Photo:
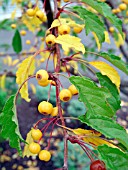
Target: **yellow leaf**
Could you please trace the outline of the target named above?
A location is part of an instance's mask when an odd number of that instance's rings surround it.
[[[36,94],[36,87],[34,86],[35,85],[31,83],[30,86],[33,93],[34,94]]]
[[[110,44],[110,40],[108,31],[104,31],[105,37],[105,42],[109,44]]]
[[[120,33],[118,33],[118,40],[115,40],[115,43],[117,47],[121,47],[119,46],[124,45],[125,41],[125,37],[123,40],[121,33],[120,35]],[[124,38],[125,36],[125,35],[124,33]]]
[[[15,18],[16,14],[16,8],[11,14],[11,19],[13,20]]]
[[[87,130],[79,128],[78,129],[74,129],[72,130],[75,134],[81,136],[85,136],[81,138],[88,144],[92,145],[93,147],[105,144],[107,144],[107,145],[115,148],[116,146],[111,143],[108,141],[104,139],[100,138],[101,134],[101,133],[94,130]]]
[[[99,52],[101,48],[101,45],[97,36],[95,33],[96,32],[92,32],[93,35],[95,39],[98,49]]]
[[[12,64],[12,57],[11,56],[7,56],[7,62],[8,66],[11,66]]]
[[[80,42],[82,40],[80,38],[66,34],[67,35],[59,35],[55,40],[55,42],[61,44],[64,51],[68,51],[70,47],[71,48],[72,48],[78,51],[80,51],[84,54],[85,53],[85,49],[83,44]]]
[[[3,91],[5,88],[5,84],[6,74],[3,74],[0,79],[0,86]]]
[[[23,157],[26,157],[24,156],[28,157],[37,155],[38,154],[33,154],[29,151],[29,143],[30,145],[33,141],[34,143],[33,137],[32,139],[31,132],[33,130],[30,130],[27,135],[26,140],[26,141],[28,144],[25,144],[23,152]]]
[[[16,81],[19,86],[21,86],[22,83],[31,75],[33,75],[35,68],[35,59],[34,61],[33,56],[29,56],[29,57],[24,60],[23,60],[18,69],[16,73]],[[28,83],[26,82],[22,87],[20,91],[21,97],[24,98],[28,103],[30,100],[28,96]]]
[[[62,24],[66,24],[66,19],[62,19],[58,18],[60,19],[55,19],[52,23],[50,28],[48,29],[52,29],[52,28],[60,26]]]
[[[84,137],[83,140],[88,144],[93,145],[94,148],[96,146],[97,148],[97,146],[105,144],[109,146],[114,148],[118,148],[118,147],[108,141],[106,141],[106,140],[99,137],[94,136],[90,137]]]
[[[19,61],[19,59],[15,59],[14,61],[13,59],[12,66],[15,66]]]
[[[113,67],[106,63],[101,61],[93,61],[88,63],[90,64],[96,68],[96,69],[100,70],[101,74],[104,75],[108,76],[111,81],[115,84],[118,90],[119,90],[120,84],[120,77],[118,73]]]
[[[98,132],[93,130],[87,130],[79,128],[77,129],[73,129],[73,132],[78,135],[84,136],[85,135],[99,136],[101,136],[101,133]]]

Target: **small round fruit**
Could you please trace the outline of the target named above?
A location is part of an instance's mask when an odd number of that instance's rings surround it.
[[[128,0],[123,0],[121,1],[128,5]]]
[[[47,71],[42,69],[38,71],[37,70],[36,77],[37,81],[41,82],[39,83],[43,82],[48,81],[49,75]]]
[[[53,34],[49,34],[48,37],[47,35],[45,40],[47,45],[54,45],[55,43],[55,36]]]
[[[47,22],[47,17],[48,16],[44,15],[43,20],[43,22]]]
[[[36,17],[38,17],[42,22],[44,18],[44,13],[40,10],[39,9],[36,13]]]
[[[54,86],[56,86],[56,82],[52,80],[49,80],[49,83]]]
[[[113,28],[115,27],[110,27],[109,30],[112,34],[113,33],[115,29]]]
[[[38,111],[42,114],[51,114],[53,110],[53,107],[51,103],[45,101],[41,102],[38,106]]]
[[[68,91],[69,89],[72,94],[73,95],[77,95],[78,93],[78,91],[74,85],[70,85],[68,89]]]
[[[70,32],[70,27],[67,25],[62,25],[58,27],[58,30],[59,34],[63,35],[64,34],[69,34]]]
[[[80,33],[83,29],[82,27],[75,26],[73,29],[73,30],[76,34]]]
[[[52,116],[57,116],[58,114],[58,107],[54,107],[52,112],[51,115]],[[64,111],[62,109],[62,114],[64,114]]]
[[[127,5],[125,3],[121,3],[119,6],[119,9],[122,11],[127,9]]]
[[[96,160],[92,162],[90,166],[90,170],[106,170],[104,162],[99,160]]]
[[[23,36],[27,35],[26,34],[26,31],[25,30],[21,30],[20,34]]]
[[[65,2],[69,2],[71,0],[62,0]]]
[[[29,151],[34,154],[38,154],[40,152],[41,148],[39,144],[38,143],[32,142],[29,146]]]
[[[42,136],[42,132],[38,129],[32,129],[31,134],[32,138],[35,140],[39,140]]]
[[[11,24],[11,28],[14,29],[16,28],[16,24]]]
[[[40,81],[38,81],[38,84],[43,87],[45,87],[49,85],[49,80],[44,81],[46,82]]]
[[[51,153],[49,151],[45,150],[41,150],[39,154],[39,158],[40,160],[48,162],[51,158]]]
[[[72,96],[71,92],[69,91],[71,90],[66,89],[62,89],[64,90],[61,90],[59,94],[60,100],[66,102],[70,100]]]
[[[35,14],[35,13],[34,9],[31,8],[27,10],[27,14],[29,17],[33,17]]]
[[[29,45],[31,44],[31,41],[30,40],[26,40],[26,44]]]

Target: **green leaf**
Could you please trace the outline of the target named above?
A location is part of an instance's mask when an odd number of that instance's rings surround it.
[[[123,127],[118,124],[113,120],[111,118],[99,115],[91,115],[88,119],[88,113],[87,111],[86,115],[80,116],[79,119],[81,122],[85,123],[90,126],[94,129],[98,131],[104,135],[108,138],[114,138],[118,140],[120,142],[125,146],[128,148],[128,135],[126,131]]]
[[[128,168],[128,154],[127,154],[116,148],[112,148],[106,145],[103,145],[98,147],[98,151],[100,155],[101,161],[102,159],[105,163],[107,167],[108,168],[112,170],[127,170]]]
[[[113,96],[109,99],[108,100],[109,104],[112,106],[115,111],[116,112],[119,108],[120,110],[121,105],[120,107],[121,100],[120,102],[120,96],[116,87],[115,84],[112,83],[110,79],[106,76],[101,74],[102,73],[96,73],[97,76],[99,80],[101,86],[106,87],[112,95]]]
[[[108,98],[111,98],[112,96],[108,89],[99,87],[92,81],[90,79],[83,77],[73,76],[69,78],[69,79],[73,85],[74,84],[79,91],[79,96],[81,101],[85,104],[89,114],[88,113],[89,118],[92,114],[97,115],[103,115],[108,117],[112,117],[115,113],[115,112],[112,108],[108,101]]]
[[[122,27],[122,22],[117,16],[112,13],[112,10],[109,5],[106,4],[106,3],[93,0],[82,0],[82,2],[84,2],[100,13],[102,15],[109,20],[111,24],[112,24],[118,29],[122,36],[123,38]]]
[[[40,37],[44,37],[45,35],[46,30],[42,30],[41,28],[40,32],[39,30],[36,36]]]
[[[1,114],[0,115],[0,126],[2,126],[2,129],[0,135],[1,136],[5,139],[9,140],[9,143],[12,148],[16,148],[18,151],[20,155],[22,155],[22,151],[20,145],[20,141],[23,141],[23,137],[22,139],[20,132],[19,131],[17,117],[16,112],[16,108],[14,103],[15,97],[15,95],[12,95],[7,101],[5,104],[5,105]]]
[[[21,38],[20,34],[18,30],[16,30],[16,31],[13,38],[12,43],[13,48],[16,53],[17,53],[21,52],[22,48],[22,45]]]
[[[107,60],[119,69],[126,73],[128,76],[128,65],[126,65],[124,61],[121,60],[121,58],[112,54],[108,53],[100,52],[102,53],[99,53],[100,56]]]
[[[98,16],[93,13],[88,11],[84,8],[79,6],[76,6],[72,9],[77,12],[84,21],[85,23],[86,32],[87,36],[90,32],[95,32],[95,34],[96,34],[98,38],[100,43],[104,42],[105,41],[105,37],[104,33],[105,29],[103,22],[100,20]]]

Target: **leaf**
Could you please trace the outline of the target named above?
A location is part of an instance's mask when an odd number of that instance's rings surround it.
[[[101,86],[106,87],[112,95],[113,96],[109,99],[108,100],[111,106],[113,106],[113,109],[116,111],[121,108],[120,104],[121,104],[120,96],[116,87],[115,84],[112,83],[110,79],[106,76],[105,76],[100,73],[95,74],[97,75],[99,81]]]
[[[26,157],[24,156],[28,157],[33,156],[38,154],[32,154],[29,150],[29,143],[30,145],[33,141],[34,143],[33,137],[32,139],[31,132],[33,130],[30,130],[27,135],[26,139],[26,143],[24,147],[23,153],[23,157]]]
[[[72,9],[75,10],[77,12],[84,21],[85,23],[86,32],[87,36],[90,32],[94,32],[97,36],[99,40],[100,44],[101,44],[105,41],[105,37],[104,33],[105,29],[103,22],[99,19],[97,15],[93,13],[88,11],[84,8],[79,6],[76,6]]]
[[[59,35],[55,40],[55,42],[61,44],[64,51],[68,51],[70,47],[71,48],[72,48],[78,51],[80,51],[84,54],[85,53],[85,49],[83,44],[80,42],[82,40],[80,38],[76,37],[66,34],[67,35]]]
[[[96,147],[100,145],[107,144],[109,146],[116,148],[116,146],[110,142],[105,139],[104,139],[100,137],[101,135],[102,134],[98,132],[93,130],[87,130],[79,128],[77,129],[73,129],[73,132],[78,135],[81,136],[83,136],[82,140],[83,140],[88,144],[93,145],[91,146]]]
[[[112,97],[111,96],[110,93],[107,89],[102,87],[102,88],[97,87],[96,84],[89,79],[81,77],[75,76],[73,76],[69,78],[70,82],[75,85],[79,92],[79,100],[85,104],[86,106],[87,111],[85,115],[84,116],[80,116],[79,119],[81,122],[85,123],[104,135],[108,138],[115,138],[128,148],[128,134],[127,134],[125,129],[110,118],[109,117],[113,116],[115,112],[112,110],[111,112],[111,107],[109,103],[108,102],[108,98]]]
[[[22,139],[20,132],[19,131],[17,117],[16,112],[16,108],[14,103],[15,97],[15,95],[12,95],[7,101],[5,104],[5,105],[1,114],[0,115],[0,124],[2,128],[0,135],[2,137],[5,139],[9,140],[9,143],[12,148],[16,148],[18,151],[20,155],[22,155],[22,151],[20,145],[20,141],[23,141],[23,137]]]
[[[0,87],[3,91],[5,88],[5,84],[6,74],[3,74],[0,78]]]
[[[114,25],[119,31],[122,36],[123,36],[122,29],[122,22],[117,16],[112,13],[112,10],[108,4],[107,6],[107,3],[97,1],[93,0],[82,0],[82,2],[84,2],[90,6],[106,18],[110,21],[110,23]]]
[[[100,54],[99,52],[99,55],[111,63],[119,69],[126,73],[128,76],[128,65],[126,65],[124,61],[121,60],[121,58],[115,55],[108,53],[101,52]]]
[[[110,79],[116,86],[119,91],[120,85],[120,77],[118,73],[113,67],[102,61],[93,61],[88,63],[90,64],[96,68],[96,69],[100,70],[101,74],[103,75],[107,75]]]
[[[22,44],[20,34],[18,30],[16,30],[16,31],[13,38],[12,43],[13,49],[17,54],[21,52],[22,48]]]
[[[95,33],[96,32],[92,32],[93,35],[95,39],[98,49],[99,52],[101,48],[101,45],[97,36]]]
[[[33,74],[35,70],[35,59],[34,61],[33,56],[29,56],[29,57],[22,61],[22,63],[21,63],[19,68],[18,69],[16,73],[16,81],[19,86],[21,86],[24,81],[31,75],[33,75]],[[28,96],[28,83],[26,82],[22,87],[20,91],[21,97],[27,101],[28,103],[30,100]]]
[[[106,31],[104,32],[105,36],[105,42],[109,44],[110,44],[110,40],[108,31]]]
[[[123,39],[120,33],[117,34],[118,38],[119,39],[115,40],[116,47],[117,45],[118,49],[120,46],[125,44],[125,38]],[[125,36],[124,35],[124,37],[125,37]]]
[[[112,111],[112,107],[108,102],[108,98],[110,98],[112,97],[109,91],[105,88],[101,88],[97,86],[94,82],[89,79],[84,77],[73,76],[69,78],[70,82],[75,85],[75,86],[79,91],[79,96],[83,103],[84,102],[85,104],[91,117],[91,114],[99,115],[103,115],[105,116],[112,117],[115,113],[113,109]]]
[[[80,116],[79,119],[81,122],[85,123],[101,133],[106,136],[106,137],[111,139],[112,138],[116,139],[120,142],[125,146],[128,148],[128,135],[126,131],[123,127],[118,124],[113,120],[111,118],[99,115],[95,115],[93,114],[90,116],[89,110],[84,116]]]
[[[128,154],[120,151],[120,150],[116,148],[112,148],[106,145],[102,145],[104,146],[99,146],[98,149],[99,154],[101,159],[102,160],[104,161],[108,169],[117,170],[127,170],[128,168]]]

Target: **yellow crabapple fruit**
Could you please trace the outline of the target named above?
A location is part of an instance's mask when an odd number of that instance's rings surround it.
[[[26,40],[26,44],[29,45],[31,44],[31,41],[30,40]]]
[[[48,162],[51,158],[51,153],[49,151],[45,150],[41,150],[39,154],[39,158],[40,160]]]
[[[59,94],[60,100],[66,102],[70,100],[72,96],[71,92],[69,91],[71,90],[66,89],[62,89]]]
[[[49,83],[54,86],[56,86],[56,82],[52,80],[49,80]]]
[[[38,111],[42,114],[51,114],[53,110],[53,108],[52,104],[46,101],[42,101],[38,106]]]
[[[58,30],[59,34],[63,35],[64,34],[69,34],[70,32],[70,27],[69,26],[65,24],[64,26],[64,24],[60,26],[59,25]]]
[[[42,132],[38,129],[32,129],[31,134],[32,138],[35,140],[39,140],[42,136]]]
[[[121,3],[119,6],[119,9],[122,11],[127,9],[127,5],[125,3]]]
[[[11,28],[14,29],[17,27],[16,24],[11,24]]]
[[[23,36],[27,35],[26,34],[26,31],[25,30],[21,30],[20,34]]]
[[[40,10],[39,9],[36,13],[36,17],[40,19],[42,22],[44,18],[44,13]]]
[[[29,17],[33,17],[35,14],[35,10],[31,8],[27,10],[27,14]]]
[[[62,0],[65,2],[69,2],[71,0]]]
[[[38,143],[32,142],[29,146],[29,151],[34,154],[38,154],[40,152],[41,148],[39,144]]]
[[[49,75],[47,71],[42,69],[41,68],[38,72],[37,70],[36,77],[37,81],[41,83],[41,82],[45,82],[48,81]]]
[[[58,107],[54,107],[52,112],[51,115],[52,116],[57,116],[58,114]],[[62,114],[64,114],[64,111],[62,109]]]
[[[113,28],[115,27],[110,27],[109,30],[112,34],[113,33],[115,29]]]
[[[72,94],[73,95],[77,95],[78,93],[78,91],[74,85],[70,85],[68,89],[68,91],[69,89]]]
[[[46,82],[40,81],[38,81],[38,84],[43,87],[45,87],[49,85],[49,80],[44,81]]]
[[[45,41],[47,45],[54,45],[55,43],[55,41],[56,37],[52,34],[48,34],[50,35],[46,36]]]
[[[73,30],[76,34],[80,33],[83,29],[82,27],[76,26],[73,28]]]

